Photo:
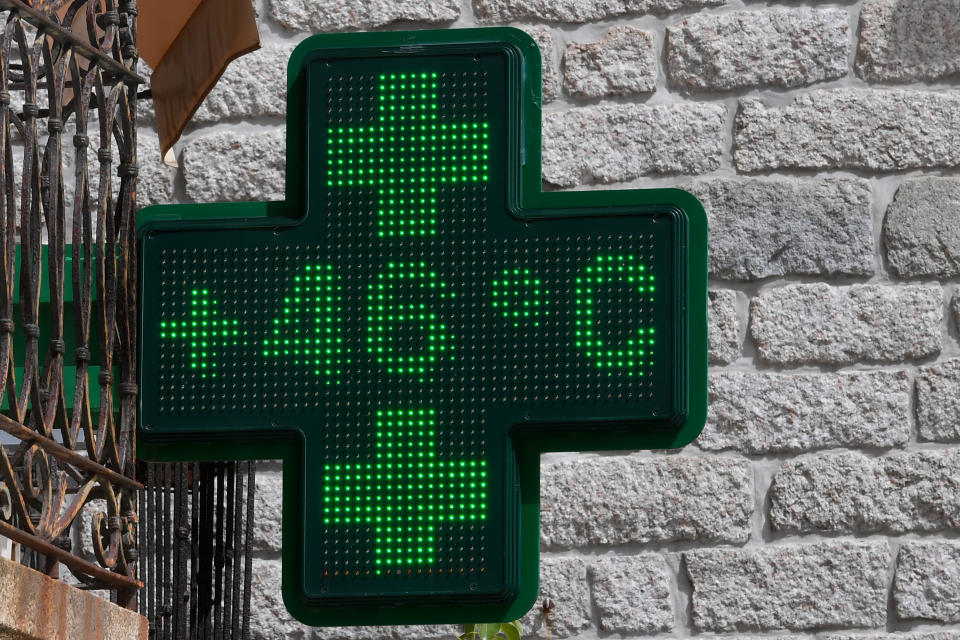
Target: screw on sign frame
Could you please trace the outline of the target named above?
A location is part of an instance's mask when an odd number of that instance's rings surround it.
[[[141,211],[141,404],[138,446],[141,458],[161,460],[283,459],[283,593],[286,606],[300,621],[316,625],[435,623],[517,619],[533,604],[538,588],[539,455],[543,452],[671,448],[687,444],[703,429],[706,407],[706,218],[697,199],[677,189],[542,193],[540,175],[540,56],[536,44],[520,30],[486,29],[313,36],[296,48],[288,67],[286,199],[282,202],[156,206]]]

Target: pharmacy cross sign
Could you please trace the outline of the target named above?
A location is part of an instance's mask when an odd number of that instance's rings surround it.
[[[518,619],[532,604],[538,589],[539,454],[546,452],[679,447],[693,439],[704,424],[706,397],[706,223],[703,209],[691,195],[677,190],[561,192],[540,191],[540,58],[535,42],[517,29],[492,29],[314,36],[295,49],[288,72],[286,200],[278,202],[156,206],[142,210],[138,220],[141,256],[140,399],[138,453],[147,460],[283,459],[283,590],[285,605],[298,619],[313,625],[440,623]],[[585,148],[578,162],[604,161]]]

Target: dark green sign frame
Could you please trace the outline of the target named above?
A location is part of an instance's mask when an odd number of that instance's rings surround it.
[[[533,605],[539,584],[539,454],[546,452],[676,448],[698,436],[706,417],[707,216],[693,195],[673,189],[570,192],[541,191],[541,59],[535,41],[513,28],[313,36],[296,48],[288,65],[286,201],[158,206],[141,210],[141,399],[138,450],[141,459],[173,461],[283,459],[283,597],[292,615],[310,625],[449,623],[517,619]]]

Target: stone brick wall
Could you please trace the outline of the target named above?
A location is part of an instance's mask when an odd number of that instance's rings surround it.
[[[157,167],[145,117],[142,195],[149,203],[282,198],[285,61],[296,42],[312,32],[511,24],[529,30],[544,50],[544,179],[550,188],[683,186],[703,199],[711,220],[710,423],[697,443],[681,451],[604,456],[565,454],[543,460],[542,594],[553,599],[552,637],[710,637],[960,638],[960,83],[960,3],[955,0],[862,0],[765,2],[750,0],[256,0],[265,47],[234,63],[208,98],[178,148],[179,168],[173,172]],[[451,628],[306,629],[288,618],[279,599],[280,467],[267,463],[259,477],[254,637],[361,640],[453,637]],[[525,621],[532,637],[546,634],[537,609]]]

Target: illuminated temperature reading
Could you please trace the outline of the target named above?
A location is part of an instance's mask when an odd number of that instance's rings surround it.
[[[453,336],[439,313],[439,303],[455,295],[424,262],[414,263],[392,263],[368,285],[366,350],[387,373],[420,377],[430,372],[441,358],[454,358]],[[343,292],[340,279],[332,265],[306,265],[304,274],[295,276],[291,294],[283,298],[283,314],[272,321],[272,333],[264,338],[263,357],[292,357],[295,364],[311,367],[316,376],[325,376],[328,382],[338,382],[344,365],[352,361],[345,352]],[[585,354],[593,366],[607,370],[607,374],[642,375],[653,366],[654,327],[641,326],[614,344],[600,331],[596,299],[601,289],[614,283],[627,283],[648,305],[653,303],[655,276],[632,255],[598,255],[574,281],[573,294],[575,346]],[[189,341],[191,369],[203,369],[202,378],[217,364],[219,354],[226,345],[236,346],[240,332],[237,320],[217,318],[217,303],[208,298],[208,291],[193,290],[188,320],[160,320],[160,339]],[[547,310],[543,300],[544,284],[529,268],[504,269],[490,287],[490,305],[518,328],[524,321],[538,327]],[[419,337],[411,340],[410,326],[419,327]],[[419,292],[410,296],[410,287]]]

